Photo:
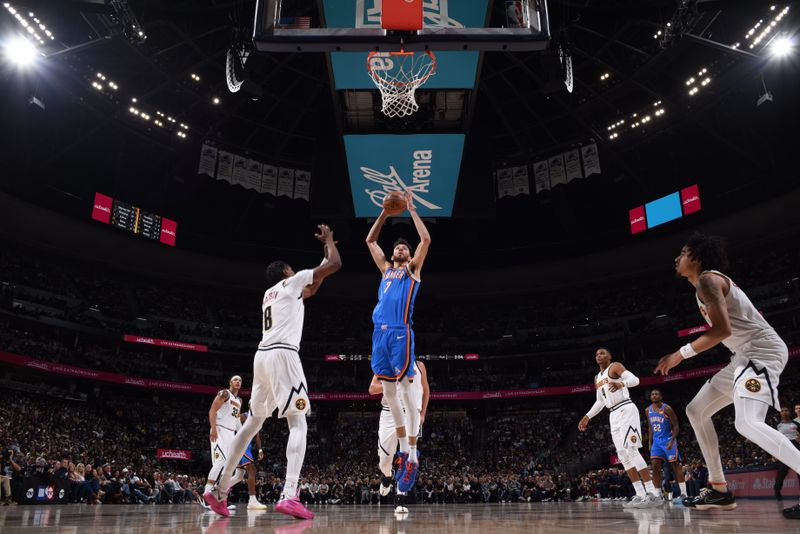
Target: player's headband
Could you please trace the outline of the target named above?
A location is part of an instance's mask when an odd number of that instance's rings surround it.
[[[236,379],[238,378],[241,382],[242,380],[242,378],[238,375],[234,375],[230,380],[229,382],[231,382]]]

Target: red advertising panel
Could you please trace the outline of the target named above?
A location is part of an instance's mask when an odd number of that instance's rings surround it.
[[[112,211],[113,199],[110,197],[102,194],[96,191],[91,218],[109,225]]]
[[[176,240],[177,222],[167,218],[162,217],[161,222],[161,228],[160,241],[165,244],[172,246],[175,246]]]
[[[325,361],[329,362],[333,362],[346,361],[346,358],[342,355],[332,354],[330,354],[325,356]]]
[[[690,335],[707,331],[710,327],[706,324],[707,325],[702,325],[690,328],[682,329],[678,331],[678,337],[684,337]]]
[[[208,347],[205,345],[189,343],[179,341],[167,340],[125,334],[122,339],[127,342],[153,345],[156,346],[165,347],[202,352],[208,352]]]
[[[736,497],[774,497],[774,489],[775,479],[777,474],[777,470],[765,470],[763,471],[741,472],[725,472],[725,478],[729,488]],[[790,471],[784,482],[782,493],[783,497],[796,497],[800,496],[800,488],[798,484],[798,480],[793,471]]]
[[[161,449],[159,447],[157,450],[157,459],[161,459],[184,460],[189,461],[192,457],[192,452],[189,450]]]
[[[464,360],[479,360],[479,354],[465,354],[464,356]]]
[[[645,214],[645,210],[644,206],[640,206],[629,210],[630,228],[631,234],[636,234],[643,231],[647,229],[647,223]]]
[[[701,210],[701,204],[698,186],[696,184],[683,189],[680,192],[683,215],[687,215]]]

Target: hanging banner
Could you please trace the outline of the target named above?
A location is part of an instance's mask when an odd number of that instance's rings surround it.
[[[564,166],[563,154],[559,154],[548,159],[551,187],[555,187],[558,185],[566,183],[566,176]]]
[[[592,144],[581,147],[581,153],[583,162],[584,174],[587,177],[593,174],[601,174],[601,169],[600,167],[598,150],[596,144],[592,143]]]
[[[218,165],[216,178],[220,180],[231,182],[233,174],[233,170],[234,154],[220,150],[219,153]]]
[[[565,153],[566,172],[567,182],[577,178],[584,178],[582,171],[581,166],[580,154],[578,148]]]
[[[290,198],[293,198],[294,182],[294,169],[283,168],[279,168],[278,175],[278,190],[277,192],[278,196],[286,196]]]
[[[295,170],[295,177],[294,198],[309,201],[310,188],[311,172],[300,170]]]
[[[254,190],[260,192],[261,188],[262,164],[255,160],[249,159],[247,163],[245,182],[242,184],[245,188]]]
[[[278,168],[271,165],[264,164],[262,170],[261,192],[270,194],[273,196],[277,196],[278,177]]]
[[[524,194],[528,195],[530,194],[528,170],[527,165],[515,167],[513,169],[513,185],[514,195]]]
[[[231,182],[233,184],[239,185],[244,187],[247,183],[247,174],[248,160],[246,157],[235,155],[234,160],[233,174]]]
[[[513,168],[497,169],[497,192],[498,198],[503,198],[507,196],[514,196],[513,183]]]
[[[198,170],[198,174],[205,174],[214,178],[215,175],[217,159],[218,149],[208,144],[204,143],[202,146]]]
[[[550,190],[551,186],[550,181],[548,160],[544,160],[534,164],[535,188],[536,193],[546,190]]]

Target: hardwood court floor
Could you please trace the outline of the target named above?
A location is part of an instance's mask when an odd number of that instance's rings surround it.
[[[780,513],[781,508],[794,503],[788,500],[784,506],[774,501],[739,500],[737,509],[731,511],[702,512],[669,505],[657,509],[626,511],[617,502],[462,505],[413,505],[406,517],[396,517],[391,506],[318,506],[313,508],[316,518],[312,521],[300,521],[272,512],[248,512],[242,504],[230,518],[221,518],[194,505],[114,505],[92,506],[80,505],[0,507],[0,530],[1,534],[36,533],[82,534],[88,532],[108,533],[233,534],[248,532],[287,534],[308,534],[324,532],[376,534],[433,533],[549,533],[594,534],[602,532],[646,534],[693,533],[773,533],[800,532],[800,521],[785,520]]]

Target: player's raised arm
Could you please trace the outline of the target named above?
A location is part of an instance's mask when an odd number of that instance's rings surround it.
[[[420,416],[420,424],[424,423],[427,411],[427,407],[429,402],[430,396],[430,389],[428,380],[427,375],[427,370],[425,364],[419,361],[417,363],[419,367],[422,383],[421,383],[423,392],[421,409]]]
[[[430,235],[424,223],[418,214],[413,203],[413,197],[410,193],[406,193],[407,208],[410,213],[416,229],[420,238],[420,242],[415,251],[413,257],[409,263],[410,270],[419,278],[421,269],[427,255],[431,241]]]
[[[303,288],[303,298],[306,299],[316,294],[316,293],[324,279],[337,271],[341,268],[342,264],[336,243],[333,238],[333,231],[326,225],[322,224],[318,225],[319,233],[314,236],[323,243],[324,258],[321,263],[313,271],[313,283]]]
[[[381,230],[388,216],[389,215],[383,209],[375,221],[366,238],[366,243],[374,262],[381,272],[383,274],[389,266],[384,253],[378,244],[378,239]]]
[[[628,370],[619,362],[613,362],[609,368],[608,377],[609,375],[609,391],[614,392],[625,387],[631,388],[636,387],[639,383],[638,377]]]

